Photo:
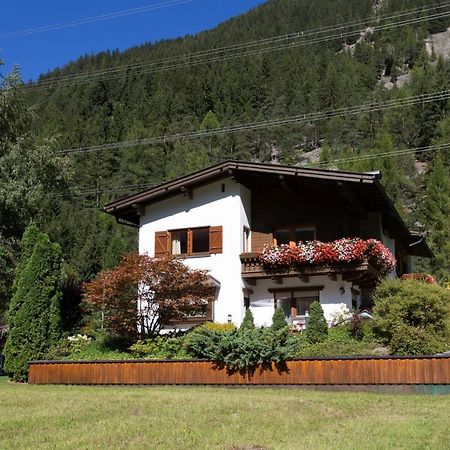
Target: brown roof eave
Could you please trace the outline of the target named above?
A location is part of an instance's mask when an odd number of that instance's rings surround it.
[[[115,215],[135,204],[147,204],[170,196],[179,194],[183,188],[199,186],[215,179],[219,179],[233,176],[235,172],[246,173],[244,172],[258,173],[270,175],[281,175],[305,177],[304,178],[369,183],[373,183],[377,176],[370,174],[365,174],[348,172],[330,171],[319,169],[304,169],[290,166],[274,165],[233,161],[227,161],[225,162],[180,178],[162,184],[144,191],[124,198],[106,205],[105,204],[104,211]]]

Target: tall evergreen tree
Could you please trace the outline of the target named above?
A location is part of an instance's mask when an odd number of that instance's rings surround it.
[[[24,235],[23,250],[23,257],[14,286],[14,295],[10,305],[9,314],[9,331],[4,351],[5,357],[5,370],[14,380],[23,381],[27,380],[28,362],[31,360],[44,358],[49,350],[57,341],[60,336],[61,329],[60,308],[61,292],[60,288],[61,274],[61,251],[59,245],[51,243],[47,235],[37,232],[33,229]],[[33,248],[31,255],[27,254],[32,246]]]
[[[428,227],[431,230],[429,238],[430,243],[435,255],[431,263],[432,271],[441,281],[450,281],[450,173],[449,168],[443,164],[443,160],[439,152],[434,161],[428,177],[427,183],[425,200],[423,206],[423,216]]]

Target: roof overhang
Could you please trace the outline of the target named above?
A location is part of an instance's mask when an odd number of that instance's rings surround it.
[[[104,208],[105,212],[132,226],[139,226],[140,217],[144,215],[145,206],[153,204],[165,199],[182,194],[190,198],[194,189],[212,182],[230,178],[248,185],[250,179],[276,180],[281,183],[287,180],[293,180],[336,188],[344,186],[361,204],[370,204],[373,209],[381,213],[384,226],[400,239],[410,255],[429,257],[433,255],[424,239],[410,232],[380,183],[381,176],[378,172],[366,173],[360,173],[289,166],[237,161],[227,161],[159,185],[108,204]]]

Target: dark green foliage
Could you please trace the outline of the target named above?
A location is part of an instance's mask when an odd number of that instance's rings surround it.
[[[24,252],[15,283],[14,295],[10,305],[9,314],[9,332],[5,347],[5,371],[15,380],[26,381],[29,360],[45,358],[50,348],[57,343],[61,332],[60,305],[61,296],[60,285],[61,270],[60,266],[61,258],[61,252],[59,246],[51,243],[47,235],[38,233],[34,230],[29,230],[24,237],[23,246]],[[31,256],[29,251],[34,241],[34,246]]]
[[[421,328],[401,324],[395,327],[392,337],[389,343],[389,347],[392,354],[399,355],[432,355],[443,351],[449,348],[448,342],[445,338],[434,333]]]
[[[213,360],[220,366],[226,367],[229,372],[251,373],[259,366],[270,366],[273,362],[280,368],[285,360],[292,357],[291,351],[288,340],[288,329],[274,330],[267,328],[242,328],[238,330],[217,331],[206,327],[200,327],[186,336],[186,347],[189,353],[196,358]]]
[[[297,357],[328,357],[351,356],[364,356],[376,354],[378,345],[373,339],[356,339],[352,336],[350,328],[346,325],[340,325],[330,329],[327,337],[324,341],[312,344],[304,333],[290,336],[290,344],[292,348],[292,353]]]
[[[450,281],[450,172],[449,167],[445,167],[441,154],[438,153],[432,165],[428,178],[425,200],[423,206],[423,216],[427,225],[431,230],[429,241],[434,252],[435,256],[431,262],[431,266],[434,274],[438,277],[440,281]]]
[[[254,322],[254,318],[252,313],[250,309],[247,309],[242,323],[241,322],[240,330],[251,329],[255,328]]]
[[[310,316],[306,331],[307,339],[312,343],[316,343],[321,342],[325,340],[328,334],[328,326],[324,316],[324,313],[322,307],[319,302],[316,301],[311,304],[309,314],[310,312]]]
[[[236,330],[234,326],[225,328],[225,327],[218,328],[209,326],[209,323],[196,328],[186,336],[185,347],[190,354],[196,358],[213,360],[217,361],[220,353],[220,347],[223,337],[227,335],[235,334]]]
[[[446,324],[449,312],[448,307],[450,303],[450,291],[439,286],[419,281],[408,281],[393,280],[382,282],[376,289],[374,295],[374,332],[394,353],[407,354],[427,354],[445,350],[445,339],[449,336]]]
[[[351,316],[350,320],[348,324],[351,335],[356,339],[361,340],[364,336],[364,319],[360,316],[358,312],[354,312]]]
[[[285,318],[284,311],[280,308],[276,308],[273,315],[271,328],[275,331],[280,330],[287,329],[288,326]]]
[[[61,328],[62,332],[72,332],[80,328],[82,322],[83,316],[81,303],[82,301],[82,289],[81,284],[74,275],[68,274],[64,275],[61,285],[62,296],[60,305],[61,317]]]
[[[0,244],[0,321],[6,310],[10,299],[12,294],[12,287],[14,275],[13,266],[13,262],[14,258],[10,251],[6,247]]]
[[[283,50],[195,66],[144,74],[130,70],[108,79],[32,92],[25,98],[20,90],[18,73],[14,72],[7,85],[5,108],[0,111],[0,156],[9,149],[1,142],[14,142],[28,130],[33,130],[36,142],[59,136],[59,148],[71,148],[223,127],[375,102],[382,102],[449,89],[450,61],[441,59],[432,63],[425,51],[424,40],[430,32],[443,31],[449,24],[448,17],[369,34],[361,39],[359,26],[353,35],[313,45],[303,45]],[[31,215],[63,250],[65,260],[71,263],[79,279],[88,280],[100,270],[114,266],[125,252],[136,248],[137,237],[134,230],[119,226],[98,212],[100,206],[135,189],[125,186],[157,183],[177,177],[229,158],[267,162],[273,159],[283,163],[301,164],[310,151],[324,148],[323,159],[333,167],[349,170],[383,170],[382,182],[409,224],[419,224],[424,197],[423,184],[432,183],[431,176],[418,174],[414,166],[415,159],[432,160],[433,152],[382,157],[378,154],[450,141],[443,125],[448,117],[450,104],[446,99],[409,106],[258,130],[254,132],[226,134],[189,141],[170,142],[80,155],[72,157],[76,186],[65,191],[62,180],[58,188],[61,196],[32,203],[33,209],[12,207],[0,199],[0,234],[20,234]],[[374,13],[374,0],[271,0],[242,16],[231,20],[213,30],[184,38],[143,45],[121,52],[104,52],[83,57],[41,77],[42,81],[64,76],[144,62],[307,30],[366,20],[375,15],[392,14],[424,6],[437,6],[441,0],[412,0],[384,1]],[[448,278],[448,248],[437,239],[433,245],[437,261],[431,268],[442,279]],[[410,82],[401,88],[385,89],[380,81],[383,75],[393,81],[410,74]],[[5,198],[16,199],[31,186],[19,182],[19,193],[5,189]],[[25,152],[17,152],[20,173],[29,169]],[[36,117],[24,113],[26,104],[38,105]],[[356,156],[369,157],[362,161],[332,162]],[[439,223],[425,221],[431,232]],[[450,159],[444,157],[444,169],[449,170]],[[354,48],[342,51],[344,44],[353,44]],[[8,224],[1,221],[1,217],[10,217]]]

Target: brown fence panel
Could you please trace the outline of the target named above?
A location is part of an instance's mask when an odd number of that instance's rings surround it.
[[[450,357],[406,357],[338,358],[306,359],[289,361],[281,369],[274,366],[270,368],[258,368],[253,372],[245,374],[235,373],[231,374],[209,361],[103,361],[81,362],[36,361],[30,363],[29,380],[30,384],[79,384],[102,385],[417,385],[441,385],[450,384]]]

